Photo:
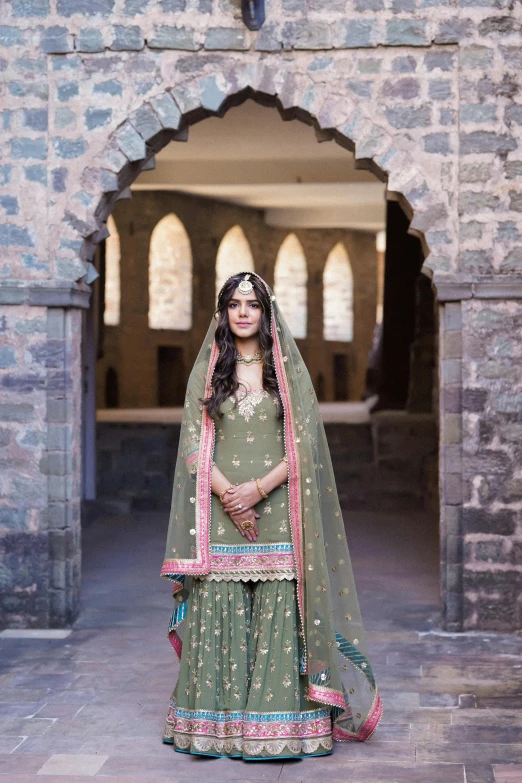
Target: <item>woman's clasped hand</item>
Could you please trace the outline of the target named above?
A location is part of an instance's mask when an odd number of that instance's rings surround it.
[[[259,534],[257,524],[257,520],[261,516],[255,511],[254,507],[260,500],[260,494],[256,484],[255,479],[227,489],[223,496],[222,501],[223,508],[229,515],[232,521],[240,533],[250,541],[255,542]]]

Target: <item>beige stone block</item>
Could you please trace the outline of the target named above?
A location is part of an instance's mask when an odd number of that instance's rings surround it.
[[[462,335],[461,331],[449,331],[445,333],[444,342],[444,358],[449,360],[452,359],[461,359],[462,355]]]
[[[498,743],[442,743],[438,745],[427,743],[418,743],[416,760],[422,763],[426,762],[433,763],[439,762],[452,763],[491,763],[499,758],[509,762],[522,762],[522,744],[513,744],[509,745]]]
[[[460,414],[445,414],[442,421],[442,439],[444,444],[458,444],[461,442],[462,434],[462,423]]]
[[[495,779],[495,783],[520,783],[522,780],[522,765],[518,764],[512,765],[498,764],[500,765],[493,765]]]
[[[68,754],[55,754],[50,757],[37,772],[38,775],[70,775],[95,776],[109,757],[102,755]]]

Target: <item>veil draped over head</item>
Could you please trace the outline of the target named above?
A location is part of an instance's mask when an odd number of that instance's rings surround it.
[[[259,276],[255,275],[266,288],[271,301],[270,328],[273,340],[272,356],[284,412],[284,433],[288,467],[289,508],[296,569],[301,651],[301,674],[307,677],[308,699],[332,706],[334,739],[345,741],[364,741],[373,733],[383,712],[369,659],[329,449],[314,389],[307,369],[270,288]],[[214,338],[217,321],[213,319],[188,381],[175,474],[166,552],[161,575],[174,581],[173,592],[176,603],[169,630],[172,645],[180,656],[182,642],[178,632],[180,624],[185,617],[192,576],[208,574],[210,570],[211,470],[215,436],[214,422],[199,399],[212,395],[211,381],[219,351]]]

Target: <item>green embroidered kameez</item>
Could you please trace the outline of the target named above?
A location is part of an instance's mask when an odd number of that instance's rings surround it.
[[[195,579],[188,601],[185,633],[178,681],[173,693],[164,736],[178,751],[217,756],[239,756],[247,759],[288,758],[329,753],[332,748],[331,709],[327,706],[308,701],[305,696],[305,679],[300,673],[302,646],[299,639],[293,551],[288,514],[288,489],[286,484],[274,489],[268,498],[257,503],[259,537],[252,544],[238,532],[214,494],[211,502],[210,573]],[[238,404],[229,398],[222,406],[223,416],[215,420],[214,462],[232,483],[240,483],[264,476],[284,457],[283,420],[278,414],[275,398],[262,389],[238,394]]]

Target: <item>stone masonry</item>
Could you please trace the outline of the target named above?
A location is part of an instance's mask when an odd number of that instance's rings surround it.
[[[0,320],[1,448],[0,501],[2,622],[20,626],[64,626],[73,620],[78,607],[81,407],[81,311],[89,302],[88,268],[114,203],[158,150],[172,139],[185,139],[189,125],[249,97],[278,107],[286,116],[314,124],[319,134],[355,151],[356,160],[387,181],[389,199],[397,199],[413,218],[411,228],[422,240],[440,309],[440,467],[443,623],[448,630],[521,628],[517,597],[522,570],[522,481],[519,464],[522,393],[520,320],[522,311],[522,191],[521,10],[510,0],[267,0],[267,22],[257,34],[245,30],[236,1],[209,0],[8,0],[3,3],[0,37],[2,159],[0,163]]]

